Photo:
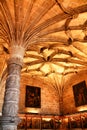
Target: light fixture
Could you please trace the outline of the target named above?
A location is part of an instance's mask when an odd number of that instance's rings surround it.
[[[87,104],[86,106],[82,106],[78,108],[77,107],[77,111],[82,112],[83,111],[87,111]]]
[[[25,108],[25,112],[31,114],[38,114],[39,112],[40,111],[36,108]]]

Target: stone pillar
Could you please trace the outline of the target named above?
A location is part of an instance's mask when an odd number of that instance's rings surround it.
[[[63,95],[59,96],[59,106],[60,116],[64,115],[63,114],[63,96],[61,96]]]
[[[20,85],[20,75],[23,62],[24,50],[25,49],[19,46],[15,46],[11,48],[11,55],[7,65],[8,69],[8,75],[6,81],[5,91],[4,100],[2,111],[2,116],[0,120],[1,124],[1,130],[17,130],[17,126],[19,119],[17,115],[18,115],[19,101]]]

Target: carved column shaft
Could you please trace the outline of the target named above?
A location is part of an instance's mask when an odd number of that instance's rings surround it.
[[[21,66],[20,66],[16,64],[12,64],[8,65],[8,75],[7,79],[6,84],[5,94],[3,108],[2,113],[5,117],[5,115],[8,116],[6,115],[10,116],[14,116],[17,115],[18,109],[19,95],[20,80],[20,74]]]
[[[18,117],[17,119],[18,110],[19,96],[20,79],[20,76],[21,66],[17,64],[13,63],[9,63],[11,64],[8,64],[8,74],[6,82],[5,94],[4,98],[4,102],[2,110],[2,116],[3,114],[2,118],[2,122],[3,128],[2,130],[8,130],[7,128],[8,128],[12,130],[16,130],[17,128]]]
[[[63,96],[59,96],[59,105],[60,115],[63,115]]]
[[[17,46],[16,48],[11,49],[13,50],[11,54],[12,54],[9,60],[7,65],[8,69],[8,75],[6,81],[5,90],[4,101],[2,111],[1,126],[1,130],[17,130],[17,126],[19,119],[17,116],[18,114],[19,105],[19,101],[20,85],[20,76],[23,60],[21,55],[21,51],[20,47],[19,50]]]

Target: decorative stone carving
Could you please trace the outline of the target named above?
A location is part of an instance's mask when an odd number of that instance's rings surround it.
[[[3,106],[2,111],[2,116],[0,121],[1,123],[1,127],[2,129],[0,130],[17,130],[18,117],[17,116],[18,112],[19,96],[20,90],[19,92],[20,86],[20,76],[21,70],[23,63],[24,49],[21,47],[15,46],[17,47],[12,47],[11,54],[11,56],[9,60],[8,61],[8,74],[6,82],[5,93]],[[20,48],[20,52],[19,50]]]
[[[6,86],[5,96],[4,100],[3,111],[2,110],[3,115],[13,116],[17,115],[18,109],[19,95],[20,80],[20,76],[19,73],[20,75],[21,66],[20,66],[16,64],[12,64],[10,65],[9,66],[9,76],[7,77]]]
[[[17,130],[17,126],[11,125],[7,126],[9,125],[4,125],[2,129],[1,127],[0,130]]]
[[[17,125],[20,121],[21,120],[17,117],[11,116],[6,116],[8,117],[4,116],[2,117],[0,117],[0,130],[17,130]]]
[[[59,105],[60,115],[63,115],[63,96],[59,96]]]

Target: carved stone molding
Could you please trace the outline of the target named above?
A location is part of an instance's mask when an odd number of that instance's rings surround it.
[[[17,126],[20,121],[20,118],[16,117],[6,116],[8,117],[4,116],[2,117],[0,117],[0,130],[17,130]]]

